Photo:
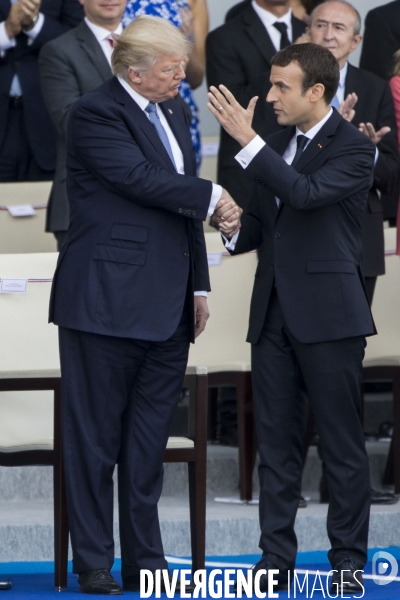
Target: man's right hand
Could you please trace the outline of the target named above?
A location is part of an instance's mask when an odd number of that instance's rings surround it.
[[[340,105],[338,109],[339,114],[346,120],[351,123],[355,115],[355,111],[354,108],[358,100],[358,96],[354,93],[350,93],[343,101]]]
[[[7,34],[10,39],[14,37],[20,33],[22,29],[22,22],[25,16],[22,7],[20,0],[16,0],[18,1],[13,4],[12,3],[9,13],[5,22],[5,29]]]
[[[236,203],[227,191],[223,189],[221,197],[216,205],[214,213],[211,218],[211,223],[219,228],[219,229],[226,237],[230,237],[240,229],[240,218],[243,212],[243,211]]]

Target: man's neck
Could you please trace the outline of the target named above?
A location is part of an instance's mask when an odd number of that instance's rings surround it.
[[[95,21],[88,16],[86,15],[87,20],[89,21],[98,27],[100,27],[107,30],[111,32],[114,32],[118,27],[121,21],[122,20],[118,19],[111,21],[108,20],[104,22],[99,22]]]
[[[311,115],[309,120],[297,125],[297,126],[302,133],[305,134],[327,116],[331,109],[332,108],[324,103],[321,107],[319,107],[315,114]]]
[[[267,0],[255,0],[258,6],[263,9],[266,10],[278,18],[280,18],[284,16],[289,11],[290,7],[288,3],[283,4],[279,5],[271,5],[269,1]]]

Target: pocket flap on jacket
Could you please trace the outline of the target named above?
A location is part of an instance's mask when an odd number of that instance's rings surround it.
[[[93,259],[100,260],[137,265],[144,265],[146,261],[146,252],[142,250],[136,250],[104,245],[97,245],[94,250]]]
[[[134,225],[120,224],[114,224],[111,231],[111,239],[117,239],[130,241],[141,242],[146,242],[148,238],[148,228]]]
[[[329,260],[312,260],[307,262],[307,271],[310,273],[334,272],[343,273],[356,273],[356,268],[355,264],[349,261]]]

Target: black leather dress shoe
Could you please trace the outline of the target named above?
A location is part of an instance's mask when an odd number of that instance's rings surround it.
[[[307,503],[306,499],[302,496],[300,496],[300,498],[298,506],[300,508],[305,508],[307,507]]]
[[[336,597],[341,596],[346,593],[350,593],[363,591],[363,580],[362,573],[355,564],[352,559],[348,558],[347,557],[333,567],[336,572],[333,573],[330,589],[330,593]]]
[[[388,505],[397,503],[398,499],[396,495],[392,493],[387,491],[383,492],[378,491],[371,487],[370,491],[371,493],[371,504],[382,504]],[[329,503],[329,492],[327,483],[326,478],[322,475],[320,482],[319,490],[320,492],[320,503],[326,504]]]
[[[136,592],[140,591],[140,574],[134,575],[123,577],[123,590],[126,591]],[[191,583],[185,586],[186,592],[189,593],[193,592],[195,587],[193,583]],[[179,594],[181,590],[181,585],[179,579],[177,579],[175,590],[175,594]],[[166,594],[166,591],[163,577],[161,577],[161,592]],[[172,583],[172,575],[173,574],[169,573],[169,579]]]
[[[120,595],[122,594],[122,590],[118,583],[114,579],[111,575],[109,569],[97,569],[79,573],[78,580],[80,587],[79,592],[87,594]]]
[[[0,583],[0,590],[8,590],[12,589],[13,585],[13,581],[10,579],[6,579],[8,580],[1,580]]]
[[[266,574],[261,575],[259,587],[261,592],[268,592],[268,570],[280,570],[278,575],[274,573],[274,578],[278,583],[274,587],[274,591],[284,591],[289,589],[288,571],[282,571],[267,558],[263,556],[252,568],[253,572],[253,594],[254,592],[254,582],[256,575],[258,571],[264,569],[266,570]],[[237,593],[237,581],[234,588],[234,592]]]

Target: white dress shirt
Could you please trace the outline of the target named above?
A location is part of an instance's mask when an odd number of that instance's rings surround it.
[[[287,164],[291,165],[295,157],[297,146],[297,135],[303,135],[309,139],[309,140],[303,150],[304,152],[310,142],[317,134],[333,113],[333,109],[331,107],[326,116],[313,127],[304,134],[297,126],[296,129],[295,134],[290,141],[282,157]],[[244,169],[248,166],[253,159],[266,144],[258,135],[253,140],[238,153],[235,158]],[[240,230],[229,240],[223,236],[226,241],[225,246],[234,252],[237,240],[240,234]],[[278,197],[276,201],[279,207],[280,202]]]
[[[108,62],[111,67],[111,59],[113,48],[108,40],[112,39],[112,35],[115,34],[118,36],[122,33],[123,28],[121,22],[117,27],[114,32],[110,32],[110,31],[93,23],[85,16],[84,19],[87,25],[94,35],[99,43],[106,57]]]
[[[158,104],[155,104],[160,121],[166,132],[172,151],[174,160],[178,173],[184,175],[184,161],[183,154],[163,112],[159,107]],[[142,110],[148,119],[150,120],[149,114],[145,110],[149,103],[148,99],[144,97],[135,90],[122,78],[118,77],[118,80],[122,86]],[[213,213],[216,205],[222,194],[222,187],[216,184],[212,184],[213,186],[208,213],[210,217]],[[196,291],[195,295],[207,296],[207,292],[200,291]]]
[[[291,9],[282,17],[278,18],[269,11],[259,6],[255,0],[252,0],[252,6],[264,25],[276,50],[280,51],[281,33],[272,25],[277,22],[285,23],[287,26],[287,34],[290,41],[293,42],[292,21],[292,13]]]

